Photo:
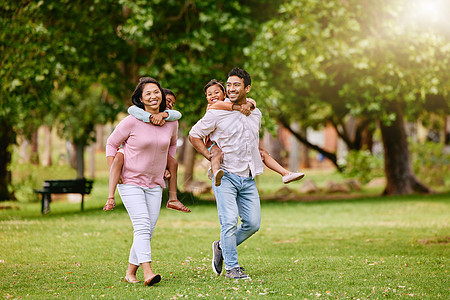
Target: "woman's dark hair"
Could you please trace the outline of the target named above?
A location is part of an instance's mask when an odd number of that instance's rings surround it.
[[[206,95],[206,93],[207,89],[212,86],[216,85],[220,85],[219,86],[225,95],[226,95],[226,92],[224,87],[223,84],[215,79],[210,80],[204,87],[204,91]]]
[[[163,88],[163,91],[166,96],[168,95],[172,95],[175,99],[176,101],[176,96],[173,91],[169,89]]]
[[[152,83],[157,85],[160,91],[162,96],[162,100],[160,105],[159,107],[159,111],[161,112],[165,111],[166,107],[166,101],[165,94],[158,81],[150,77],[143,77],[139,79],[139,82],[134,91],[131,98],[133,104],[142,109],[146,109],[142,101],[141,100],[144,86],[148,83]]]
[[[244,87],[251,85],[251,78],[249,74],[246,70],[236,67],[235,67],[228,73],[228,77],[235,76],[239,77],[239,78],[243,79],[244,85]]]

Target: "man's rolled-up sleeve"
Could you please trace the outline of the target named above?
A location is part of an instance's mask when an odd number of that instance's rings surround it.
[[[189,135],[193,137],[202,139],[211,134],[216,128],[216,117],[215,117],[213,112],[209,111],[208,111],[203,118],[198,121],[191,129],[189,133]]]

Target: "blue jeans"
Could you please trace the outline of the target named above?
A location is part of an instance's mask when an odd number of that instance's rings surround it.
[[[237,250],[237,246],[243,242],[260,229],[261,216],[260,201],[259,196],[254,179],[250,177],[242,177],[226,171],[224,171],[224,175],[221,182],[221,185],[216,187],[213,179],[213,189],[216,200],[218,213],[221,226],[220,245],[224,259],[226,271],[235,267],[239,267]],[[238,226],[239,216],[241,218],[241,222]]]

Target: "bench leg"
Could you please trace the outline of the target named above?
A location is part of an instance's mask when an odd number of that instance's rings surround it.
[[[82,194],[81,209],[81,211],[84,211],[84,194]]]
[[[45,198],[45,195],[47,194],[44,193],[40,196],[42,196],[41,199],[41,214],[44,214]]]
[[[41,212],[42,214],[46,214],[50,212],[50,208],[49,205],[51,201],[51,195],[46,193],[43,193],[42,195]]]

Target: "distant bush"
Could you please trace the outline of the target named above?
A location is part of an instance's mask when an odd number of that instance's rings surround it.
[[[376,177],[384,177],[384,166],[383,157],[381,156],[371,154],[369,150],[363,150],[357,151],[353,150],[348,153],[346,158],[346,162],[343,173],[345,177],[348,177],[358,179],[363,185]]]
[[[427,185],[435,187],[444,187],[450,185],[450,153],[444,153],[444,144],[426,141],[421,143],[409,141],[409,145],[411,157],[411,161],[414,173],[419,177],[420,181]],[[350,151],[346,158],[346,162],[343,174],[346,177],[355,178],[364,184],[376,177],[384,177],[384,165],[383,156],[373,155],[367,150],[361,151]]]
[[[427,185],[434,186],[444,186],[450,183],[446,183],[446,175],[450,174],[450,153],[444,153],[444,147],[443,143],[439,143],[427,141],[422,143],[410,142],[411,159],[414,173],[419,176],[420,181]]]
[[[47,167],[34,165],[29,163],[22,163],[12,162],[14,163],[10,166],[12,174],[12,185],[16,198],[20,201],[27,202],[34,201],[38,201],[38,195],[33,192],[34,189],[41,189],[43,181],[51,179],[72,179],[76,178],[76,171],[68,165],[54,165]]]

